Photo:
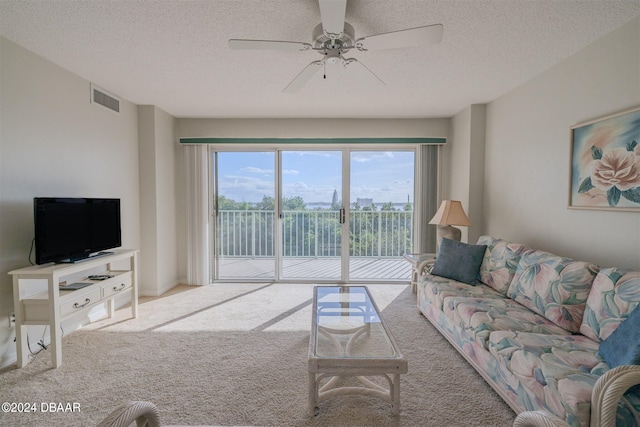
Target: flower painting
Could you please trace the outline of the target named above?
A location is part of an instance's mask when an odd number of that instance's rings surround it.
[[[632,110],[572,127],[570,202],[569,208],[600,209],[640,210],[640,107]]]

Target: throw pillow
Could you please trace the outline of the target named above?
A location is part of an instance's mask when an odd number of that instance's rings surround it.
[[[437,257],[433,268],[431,274],[436,275],[472,285],[476,284],[479,274],[480,269],[487,246],[485,245],[472,245],[443,238],[440,243]]]
[[[600,343],[599,352],[603,359],[608,363],[611,368],[622,365],[640,365],[640,305],[638,305],[610,336]]]

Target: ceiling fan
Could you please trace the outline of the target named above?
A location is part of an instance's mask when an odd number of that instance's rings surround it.
[[[229,44],[230,49],[251,49],[315,51],[322,55],[322,59],[311,62],[284,88],[284,92],[293,93],[298,91],[308,83],[314,75],[322,69],[326,69],[326,64],[340,64],[351,73],[355,73],[359,77],[367,80],[372,83],[384,85],[383,81],[370,70],[355,58],[345,58],[343,55],[353,49],[363,52],[374,50],[418,46],[428,44],[439,44],[443,34],[443,26],[438,24],[390,32],[356,39],[353,27],[345,21],[346,4],[347,0],[318,0],[320,9],[321,21],[312,31],[312,43],[286,41],[266,40],[230,39]]]

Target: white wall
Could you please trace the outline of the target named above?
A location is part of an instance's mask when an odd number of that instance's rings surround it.
[[[181,278],[185,278],[185,275],[180,275],[178,269],[178,254],[180,250],[178,246],[178,236],[179,224],[184,222],[184,217],[178,217],[177,176],[177,164],[180,159],[178,153],[181,149],[176,138],[176,119],[164,111],[156,107],[155,112],[156,124],[157,158],[156,164],[158,196],[156,213],[158,220],[158,258],[159,262],[158,271],[158,295],[167,291],[179,283]]]
[[[483,233],[485,227],[484,210],[484,180],[486,121],[486,105],[475,104],[471,106],[470,143],[470,175],[469,212],[470,218],[473,218],[472,227],[468,228],[468,234],[469,242],[475,243]]]
[[[442,151],[442,199],[457,200],[461,201],[463,207],[472,225],[471,227],[458,227],[461,231],[461,241],[475,243],[484,230],[484,188],[483,184],[484,176],[484,155],[486,112],[486,105],[474,104],[464,109],[452,118],[449,133],[450,137],[447,144]]]
[[[137,114],[136,106],[124,100],[120,101],[121,113],[117,114],[98,105],[89,104],[91,83],[0,37],[0,316],[0,367],[15,359],[14,329],[8,327],[8,313],[13,311],[11,279],[6,272],[27,265],[33,233],[32,199],[36,196],[100,197],[116,197],[122,200],[122,238],[124,247],[138,248],[140,243],[139,229],[140,225],[138,174]]]
[[[164,111],[154,106],[138,106],[139,128],[138,132],[139,142],[140,168],[141,251],[140,256],[141,271],[140,294],[155,296],[160,295],[176,285],[179,281],[177,257],[179,253],[177,231],[179,221],[177,217],[177,163],[176,156],[179,149],[175,136],[175,119]]]
[[[615,266],[640,269],[640,212],[625,212],[573,210],[568,209],[570,127],[575,124],[621,111],[640,105],[640,17],[629,23],[525,84],[490,103],[487,108],[484,217],[486,222],[486,233],[576,259],[595,262],[603,266]]]
[[[140,270],[139,291],[141,295],[154,295],[158,277],[158,261],[157,257],[158,239],[156,232],[158,228],[158,219],[155,213],[157,203],[156,174],[156,148],[155,125],[155,108],[151,106],[138,106],[138,139],[139,163],[140,211],[141,218],[140,225],[140,247],[141,251],[139,257]]]
[[[470,153],[471,113],[471,108],[468,107],[452,118],[450,128],[450,137],[449,144],[443,148],[442,153],[441,166],[442,170],[441,175],[442,180],[441,189],[443,200],[459,200],[473,225],[476,222],[474,217],[470,214],[469,208],[470,180],[470,164],[471,160]],[[468,227],[458,227],[461,231],[461,241],[465,242],[469,242]]]
[[[449,119],[179,119],[177,129],[179,138],[305,138],[384,138],[401,137],[405,138],[420,137],[447,137],[448,133]]]

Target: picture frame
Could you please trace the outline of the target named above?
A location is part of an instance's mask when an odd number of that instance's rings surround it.
[[[575,125],[571,127],[569,200],[568,208],[575,209],[630,211],[640,211],[640,106],[629,110]]]

